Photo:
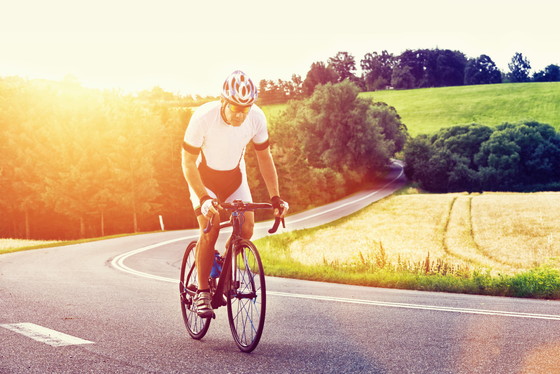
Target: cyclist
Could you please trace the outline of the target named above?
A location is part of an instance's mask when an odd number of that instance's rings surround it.
[[[260,172],[265,182],[276,217],[283,218],[290,206],[280,198],[277,172],[270,150],[266,119],[264,113],[255,103],[258,95],[257,88],[246,74],[238,70],[229,75],[224,83],[220,100],[201,105],[194,113],[185,132],[182,153],[182,166],[184,176],[189,186],[190,196],[200,229],[200,235],[197,246],[196,259],[198,275],[199,290],[195,300],[199,316],[205,318],[213,316],[208,280],[214,259],[215,247],[219,232],[219,202],[230,202],[237,199],[252,202],[245,166],[244,155],[246,146],[252,142],[256,153]],[[246,239],[250,239],[253,233],[254,221],[254,212],[246,212],[241,236]],[[208,234],[202,230],[207,226],[208,220],[213,220],[213,228]]]

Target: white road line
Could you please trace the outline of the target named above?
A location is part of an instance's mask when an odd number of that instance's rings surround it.
[[[124,262],[127,258],[142,252],[155,248],[162,246],[180,241],[186,241],[190,239],[197,239],[199,235],[190,235],[192,236],[183,237],[174,239],[144,247],[125,253],[115,257],[111,262],[111,265],[118,270],[131,274],[151,279],[174,283],[178,283],[178,280],[159,276],[135,270],[125,265]]]
[[[560,315],[554,315],[530,313],[513,312],[494,310],[475,309],[425,305],[417,304],[397,303],[366,300],[334,297],[313,295],[296,294],[281,292],[267,291],[267,295],[315,300],[328,301],[332,301],[344,303],[378,306],[386,307],[412,309],[429,310],[470,314],[489,315],[509,317],[554,320],[560,321]]]
[[[334,207],[317,213],[312,215],[307,215],[298,219],[289,219],[289,223],[292,224],[307,220],[345,207],[354,204],[371,197],[377,194],[382,190],[393,183],[401,177],[404,173],[404,169],[401,164],[401,169],[400,173],[392,180],[379,189],[364,196],[358,199],[347,202],[343,204],[334,206]]]
[[[56,347],[72,345],[90,344],[94,344],[94,342],[86,340],[66,334],[38,325],[31,323],[17,323],[13,324],[1,324],[0,327],[2,327],[43,343]]]

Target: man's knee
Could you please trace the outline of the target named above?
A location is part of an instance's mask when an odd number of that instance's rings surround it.
[[[207,233],[204,232],[207,226],[207,220],[199,216],[200,235],[199,240],[206,246],[211,246],[213,247],[219,235],[219,227],[220,223],[219,218],[214,217],[213,224],[211,230]]]
[[[245,239],[251,239],[252,235],[253,237],[254,225],[254,220],[250,219],[247,219],[244,223],[242,229],[242,234],[241,236]]]

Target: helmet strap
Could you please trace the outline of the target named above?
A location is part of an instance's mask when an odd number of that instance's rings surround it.
[[[224,101],[221,106],[221,110],[220,111],[222,118],[226,124],[231,126],[231,124],[227,119],[225,113],[225,106],[227,105],[227,101],[224,100]]]

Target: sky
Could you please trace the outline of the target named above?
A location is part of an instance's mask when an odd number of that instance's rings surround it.
[[[458,50],[470,58],[488,54],[501,70],[508,71],[508,64],[515,53],[520,52],[529,60],[534,72],[551,64],[560,65],[560,33],[556,25],[560,7],[555,0],[472,0],[466,1],[444,0],[355,0],[333,1],[297,0],[267,1],[141,0],[0,0],[0,77],[19,76],[29,79],[61,80],[70,75],[86,87],[121,90],[130,93],[159,86],[167,91],[183,95],[219,95],[223,81],[234,70],[244,70],[257,84],[261,79],[290,80],[294,73],[304,78],[314,62],[325,61],[342,51],[354,55],[357,67],[366,53],[386,51],[397,55],[407,49],[434,48]]]

